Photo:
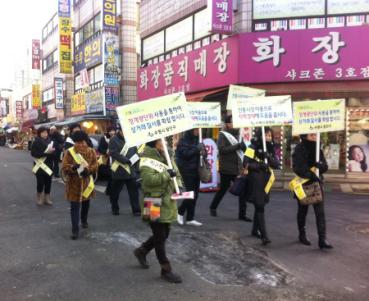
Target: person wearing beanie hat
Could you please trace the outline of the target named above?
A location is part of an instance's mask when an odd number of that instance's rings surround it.
[[[297,176],[309,180],[305,185],[309,185],[315,182],[318,183],[323,194],[323,174],[328,171],[328,166],[322,150],[320,150],[320,161],[316,163],[316,134],[306,134],[304,135],[300,135],[301,141],[296,147],[292,156],[293,169]],[[320,249],[330,249],[334,247],[326,240],[326,223],[325,216],[324,201],[313,205],[316,219],[317,230],[319,239],[319,243],[318,244]],[[302,205],[298,199],[298,205],[297,221],[299,234],[299,241],[303,244],[308,246],[312,244],[307,237],[305,228],[307,212],[308,212],[309,205]],[[319,169],[319,177],[312,170],[313,167]],[[297,196],[294,196],[297,200]]]
[[[67,151],[63,159],[62,168],[63,171],[67,176],[65,188],[67,201],[70,201],[70,209],[72,228],[72,239],[75,240],[79,237],[79,222],[81,219],[82,228],[87,228],[88,226],[87,218],[90,205],[90,199],[94,197],[95,193],[93,187],[93,180],[91,176],[96,173],[98,165],[95,151],[88,146],[86,140],[88,139],[88,135],[82,131],[78,131],[73,134],[74,146]]]

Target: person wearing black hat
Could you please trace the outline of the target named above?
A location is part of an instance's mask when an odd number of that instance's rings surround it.
[[[108,150],[109,146],[110,139],[111,139],[115,136],[116,132],[116,128],[114,126],[110,126],[107,130],[107,133],[101,137],[98,147],[98,152],[100,153],[99,166],[99,176],[101,176],[108,181],[107,184],[106,191],[106,195],[110,195],[111,183],[111,179],[110,158]]]
[[[231,184],[240,173],[242,168],[243,154],[246,149],[246,143],[238,141],[239,130],[233,128],[232,116],[228,115],[225,119],[225,129],[219,133],[218,142],[217,142],[219,150],[219,162],[220,184],[220,190],[216,193],[210,206],[210,215],[216,217],[217,215],[217,208],[228,190]],[[252,220],[246,216],[247,205],[245,196],[239,196],[239,210],[238,219],[244,221],[251,222]]]
[[[76,123],[74,123],[69,126],[69,135],[66,139],[64,146],[64,149],[67,150],[72,147],[75,143],[73,138],[73,134],[79,131],[82,131],[80,124]],[[88,146],[88,147],[93,148],[93,145],[91,140],[86,133],[86,142]]]
[[[112,159],[112,163],[111,167],[112,173],[112,180],[109,194],[110,198],[112,214],[115,215],[119,215],[119,199],[120,193],[125,184],[127,187],[133,216],[141,216],[141,211],[139,203],[139,194],[137,181],[138,177],[138,170],[137,166],[139,159],[136,147],[127,147],[123,132],[118,126],[116,135],[110,139],[108,151]]]
[[[310,180],[305,184],[309,185],[315,182],[318,182],[323,194],[323,174],[328,171],[328,166],[322,150],[320,150],[320,161],[316,163],[316,142],[317,138],[315,134],[300,135],[301,142],[296,147],[292,156],[293,169],[297,176]],[[319,238],[319,244],[320,249],[330,249],[334,247],[326,240],[326,225],[324,205],[324,201],[323,201],[313,205],[316,219],[317,230]],[[298,206],[297,221],[299,233],[299,241],[305,245],[311,245],[311,243],[307,237],[305,228],[307,212],[308,212],[309,205],[303,205],[298,200]],[[312,169],[313,168],[319,169],[319,178]],[[297,198],[296,194],[294,198]]]

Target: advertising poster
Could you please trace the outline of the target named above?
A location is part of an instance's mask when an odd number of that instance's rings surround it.
[[[86,111],[88,114],[91,113],[99,113],[104,111],[104,90],[102,87],[101,89],[89,92],[90,93],[86,93]]]
[[[119,44],[119,40],[118,36],[110,33],[104,34],[104,81],[106,85],[114,86],[120,84],[120,80],[121,70],[120,65]]]
[[[71,103],[71,115],[80,115],[85,114],[86,110],[86,94],[83,92],[73,95],[72,94]]]
[[[327,162],[329,170],[339,170],[340,149],[340,145],[338,144],[329,144],[324,146],[323,147],[323,152]]]
[[[369,173],[369,144],[353,144],[349,147],[348,154],[348,161],[347,166],[348,172],[367,173]]]
[[[212,179],[213,180],[209,183],[200,183],[200,191],[206,192],[211,191],[217,190],[218,186],[219,179],[218,174],[217,167],[218,153],[218,149],[217,145],[214,140],[207,138],[203,140],[203,142],[207,151],[207,159],[211,167]]]
[[[119,86],[105,86],[105,102],[106,110],[108,111],[114,111],[119,104],[120,88]]]

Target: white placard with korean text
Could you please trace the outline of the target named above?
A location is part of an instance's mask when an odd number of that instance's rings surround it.
[[[221,104],[218,102],[188,102],[189,112],[193,122],[193,126],[196,128],[214,128],[221,127]]]
[[[163,138],[189,130],[193,128],[192,120],[189,114],[186,99],[184,93],[177,93],[139,102],[134,103],[127,105],[117,107],[117,111],[127,144],[131,146],[137,146],[145,143]]]
[[[240,99],[247,99],[253,97],[261,96],[265,96],[265,90],[257,89],[246,87],[235,85],[229,85],[229,90],[227,102],[227,110],[232,110],[233,104],[236,101]]]
[[[257,97],[251,98],[245,100],[239,99],[234,103],[232,108],[233,124],[235,128],[269,126],[287,125],[292,124],[293,117],[292,114],[291,95],[285,95],[283,96]]]

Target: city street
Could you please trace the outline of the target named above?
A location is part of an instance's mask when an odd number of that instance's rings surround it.
[[[111,216],[108,198],[99,191],[92,203],[89,219],[90,228],[83,231],[80,239],[74,242],[70,238],[70,227],[69,205],[64,198],[64,184],[58,180],[53,182],[52,195],[54,203],[53,207],[39,207],[35,206],[36,180],[31,172],[32,160],[28,152],[0,147],[0,283],[1,301],[39,300],[171,300],[176,301],[213,300],[368,300],[369,292],[369,209],[368,196],[337,194],[327,194],[326,207],[329,240],[334,246],[333,251],[320,251],[317,246],[317,237],[313,209],[308,215],[308,232],[313,244],[309,248],[297,242],[296,204],[288,192],[272,192],[272,202],[266,207],[267,225],[272,244],[265,247],[261,246],[260,241],[250,236],[251,224],[236,220],[238,201],[229,193],[218,208],[218,218],[210,217],[208,209],[213,194],[201,194],[198,204],[197,219],[205,224],[200,228],[173,226],[167,248],[175,270],[184,279],[183,284],[171,285],[160,279],[160,269],[154,253],[148,256],[151,266],[150,270],[142,270],[132,254],[133,249],[149,236],[150,231],[140,219],[131,215],[126,191],[121,196],[120,203],[122,208],[120,216]],[[252,216],[254,208],[248,207],[248,216]],[[103,183],[98,183],[98,190],[103,191]]]

